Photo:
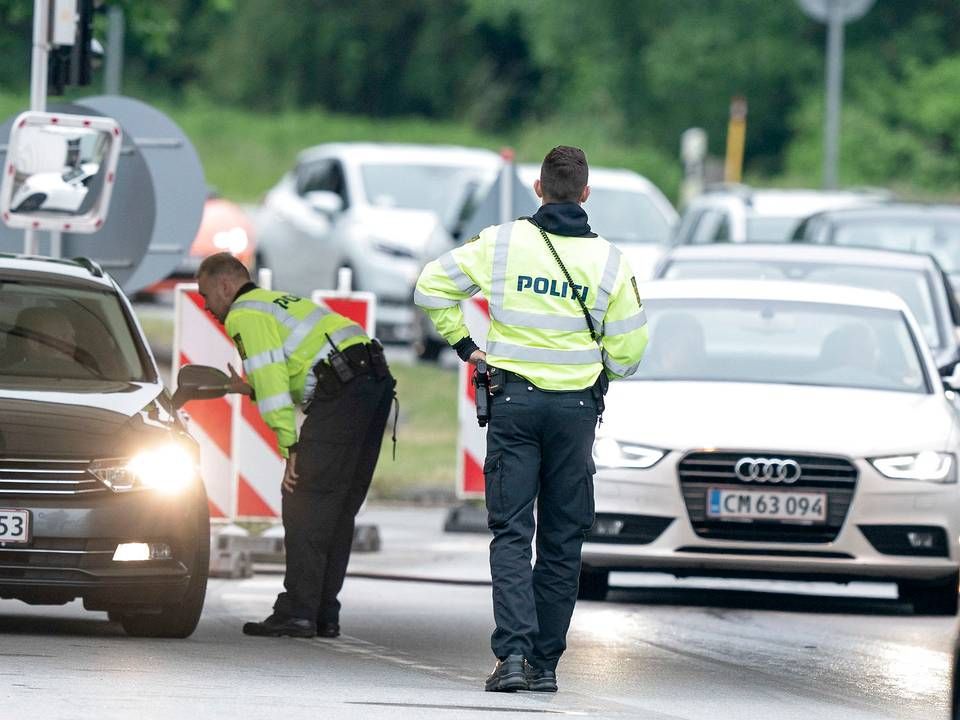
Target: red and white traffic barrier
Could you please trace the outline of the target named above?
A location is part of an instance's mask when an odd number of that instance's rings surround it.
[[[475,498],[484,498],[484,484],[483,465],[486,452],[486,428],[479,427],[477,423],[475,399],[475,390],[472,382],[474,366],[467,363],[461,363],[459,375],[458,412],[459,423],[458,448],[457,496],[464,499]],[[489,325],[489,313],[487,301],[478,296],[462,302],[461,305],[470,334],[479,347],[485,347]]]
[[[281,483],[284,461],[277,448],[276,436],[261,418],[255,404],[247,396],[229,395],[219,399],[188,402],[183,409],[189,417],[188,429],[200,446],[202,475],[207,491],[212,519],[277,519],[281,512]],[[175,290],[174,373],[185,364],[209,365],[225,371],[229,363],[241,373],[242,363],[233,343],[220,323],[204,309],[205,304],[195,284],[178,284]],[[331,309],[361,324],[372,338],[375,328],[376,299],[371,293],[315,291],[313,301],[326,303]]]

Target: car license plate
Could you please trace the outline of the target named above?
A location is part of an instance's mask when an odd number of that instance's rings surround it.
[[[28,510],[14,509],[0,509],[0,543],[28,543],[30,539],[30,514]]]
[[[708,492],[707,516],[720,519],[797,521],[826,522],[827,499],[826,494],[782,491],[778,492],[749,491],[736,489],[710,488]]]

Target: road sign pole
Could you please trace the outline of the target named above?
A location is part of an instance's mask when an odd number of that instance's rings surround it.
[[[32,57],[31,66],[30,99],[30,111],[45,111],[46,107],[48,71],[49,33],[50,9],[49,0],[34,0]],[[38,231],[31,229],[26,229],[24,236],[24,254],[35,255],[39,254],[39,240]]]
[[[835,189],[838,184],[839,143],[844,43],[844,23],[839,6],[835,2],[829,6],[827,49],[826,96],[826,105],[824,139],[824,167],[823,184],[826,189]]]

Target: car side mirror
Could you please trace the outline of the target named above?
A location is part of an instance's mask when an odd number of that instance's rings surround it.
[[[177,378],[177,388],[172,399],[174,407],[178,409],[188,402],[194,400],[214,399],[222,397],[230,392],[229,387],[230,379],[225,373],[213,367],[198,365],[185,365],[179,370]]]
[[[938,368],[941,379],[946,389],[958,392],[960,392],[960,366],[960,362],[955,361]]]
[[[334,215],[342,211],[344,206],[342,197],[336,193],[329,191],[312,191],[305,194],[305,199],[314,211],[330,216]]]
[[[122,140],[119,124],[111,118],[54,113],[27,112],[16,117],[10,134],[0,187],[0,216],[8,226],[15,228],[92,233],[100,229],[105,221],[112,192]]]

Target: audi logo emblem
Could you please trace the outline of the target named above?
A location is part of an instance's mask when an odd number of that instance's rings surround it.
[[[742,457],[736,464],[734,470],[737,477],[744,482],[775,483],[793,484],[801,478],[801,469],[798,463],[791,459]]]

